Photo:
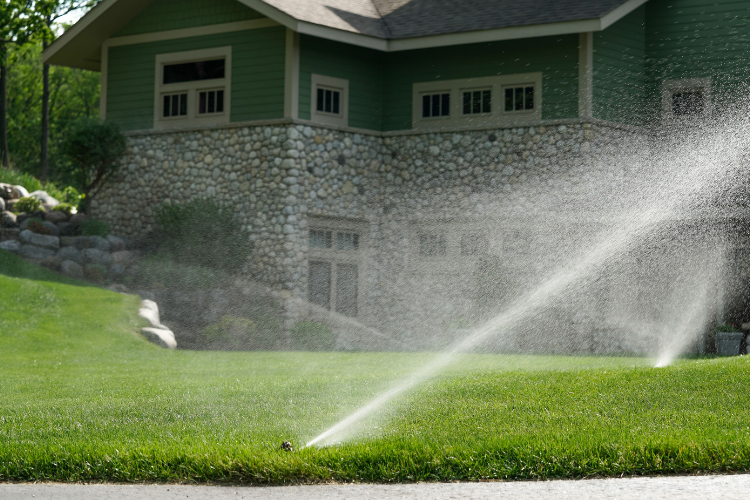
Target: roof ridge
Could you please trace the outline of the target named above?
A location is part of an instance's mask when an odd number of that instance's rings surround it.
[[[393,34],[387,22],[385,17],[381,14],[380,10],[375,0],[370,0],[385,29],[387,33],[387,37],[388,39],[392,39],[393,38]]]

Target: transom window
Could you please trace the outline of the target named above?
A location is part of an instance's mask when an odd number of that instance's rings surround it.
[[[505,87],[505,111],[508,112],[529,111],[534,109],[534,86],[519,86],[517,87]]]
[[[348,92],[349,84],[348,80],[321,75],[313,74],[311,81],[311,97],[310,101],[311,107],[311,120],[317,122],[328,125],[343,126],[348,126]]]
[[[433,94],[426,94],[422,96],[422,117],[425,118],[450,116],[450,93],[435,93]]]
[[[483,90],[463,91],[463,114],[474,114],[491,113],[491,99],[492,95],[491,90],[487,89],[488,90]]]
[[[156,89],[155,128],[168,128],[173,127],[225,123],[229,121],[229,110],[231,79],[231,47],[220,48],[156,55]]]

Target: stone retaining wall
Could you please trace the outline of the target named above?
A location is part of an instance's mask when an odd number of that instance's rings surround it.
[[[255,252],[245,270],[250,276],[282,291],[290,298],[305,299],[308,291],[308,230],[311,224],[340,221],[359,225],[364,237],[360,274],[359,321],[392,334],[419,342],[426,327],[437,331],[448,322],[475,315],[473,262],[452,263],[441,273],[429,262],[421,262],[415,240],[418,230],[436,223],[461,227],[469,221],[533,213],[540,203],[535,194],[552,184],[569,195],[584,183],[592,168],[609,168],[603,157],[620,154],[624,148],[647,150],[645,139],[635,132],[597,124],[584,123],[456,133],[430,133],[385,137],[299,125],[240,127],[198,132],[175,132],[131,135],[123,170],[93,201],[89,213],[110,223],[114,233],[134,237],[154,230],[154,211],[161,203],[183,203],[197,197],[208,197],[231,209],[249,228],[255,243]],[[519,228],[508,225],[508,242]],[[554,200],[544,199],[546,208],[554,207]],[[297,307],[290,317],[306,314]],[[613,177],[628,175],[621,171],[611,171]]]

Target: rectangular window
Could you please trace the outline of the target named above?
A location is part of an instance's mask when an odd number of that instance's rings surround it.
[[[332,248],[332,231],[318,230],[309,230],[309,244],[311,248],[317,248],[328,249]]]
[[[472,256],[486,254],[489,248],[489,241],[487,237],[481,234],[475,233],[465,233],[461,235],[460,250],[461,255]]]
[[[224,90],[212,90],[210,91],[200,91],[199,95],[198,114],[206,114],[223,113],[224,109]]]
[[[356,317],[358,313],[358,266],[355,264],[338,264],[336,267],[336,312],[351,317]]]
[[[355,233],[337,233],[337,249],[344,251],[354,251],[358,250],[359,244],[359,235]]]
[[[188,93],[181,93],[179,94],[163,95],[163,112],[162,116],[166,118],[183,116],[187,116],[187,109]]]
[[[341,115],[341,90],[321,87],[317,87],[317,111],[337,115]]]
[[[425,94],[422,98],[422,117],[425,118],[435,117],[450,116],[450,93],[438,93],[434,94]]]
[[[181,83],[214,79],[221,79],[225,78],[225,59],[216,59],[214,60],[200,61],[185,63],[164,65],[163,76],[163,84],[168,84]]]
[[[419,236],[419,247],[420,255],[429,257],[440,256],[445,256],[447,253],[446,235],[438,234],[423,234]]]
[[[522,87],[505,87],[505,111],[508,112],[529,111],[534,109],[534,86],[524,86]]]
[[[463,91],[463,114],[474,114],[491,113],[491,90],[475,90],[473,91]]]
[[[309,302],[326,309],[330,309],[331,284],[332,280],[332,268],[330,262],[309,262],[308,290],[308,298]]]
[[[687,90],[675,92],[672,95],[672,111],[674,116],[683,117],[704,115],[704,93],[702,89],[696,89],[694,90]]]

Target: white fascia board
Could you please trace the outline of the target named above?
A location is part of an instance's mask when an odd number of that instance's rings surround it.
[[[393,40],[389,41],[389,51],[398,51],[419,49],[444,46],[527,38],[571,34],[577,34],[583,32],[598,31],[602,30],[600,18],[587,20],[504,28],[488,30],[402,39]]]
[[[298,31],[297,26],[298,20],[292,16],[260,0],[238,0],[239,2],[282,25],[295,31]]]
[[[315,24],[304,22],[298,22],[298,27],[297,31],[301,34],[305,34],[349,44],[382,51],[389,51],[389,46],[390,42],[388,40],[361,34]]]
[[[601,28],[602,30],[607,28],[647,2],[649,0],[629,0],[613,10],[601,18]]]

